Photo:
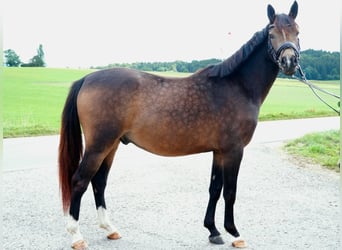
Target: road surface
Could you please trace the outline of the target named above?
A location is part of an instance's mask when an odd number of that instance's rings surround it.
[[[339,187],[339,174],[308,164],[298,164],[281,150],[284,141],[301,136],[309,132],[340,128],[339,117],[327,118],[266,122],[260,122],[251,143],[246,148],[239,175],[237,199],[235,207],[235,218],[237,227],[251,249],[339,249],[340,230]],[[97,227],[96,214],[91,187],[85,194],[82,201],[80,219],[81,230],[91,249],[99,250],[114,249],[232,249],[223,227],[223,203],[221,198],[217,207],[216,223],[227,244],[219,246],[211,245],[208,241],[208,231],[202,226],[207,203],[211,161],[211,153],[171,158],[152,155],[132,145],[120,145],[109,177],[107,191],[107,206],[113,222],[124,238],[114,242],[107,240],[103,232]],[[70,239],[65,229],[65,222],[61,208],[57,172],[57,156],[58,136],[6,139],[3,143],[4,151],[2,185],[3,195],[3,249],[70,249]]]

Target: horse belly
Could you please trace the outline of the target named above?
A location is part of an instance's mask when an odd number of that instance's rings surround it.
[[[161,127],[157,128],[149,129],[149,131],[142,129],[138,131],[131,131],[128,135],[124,136],[129,139],[129,141],[133,143],[139,147],[144,149],[152,153],[164,156],[179,156],[192,154],[204,152],[212,151],[214,147],[212,141],[208,136],[202,136],[201,134],[181,131],[176,132],[171,129],[163,129]]]

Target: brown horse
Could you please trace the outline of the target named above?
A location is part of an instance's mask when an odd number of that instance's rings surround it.
[[[86,249],[86,244],[80,232],[78,223],[81,198],[91,181],[101,228],[105,229],[109,239],[117,239],[121,237],[117,230],[110,222],[107,215],[104,194],[108,174],[116,151],[120,141],[125,144],[132,143],[152,153],[167,156],[178,156],[213,151],[213,159],[211,179],[209,190],[210,197],[203,225],[210,231],[209,241],[218,244],[223,243],[214,221],[216,205],[222,190],[225,203],[224,228],[234,237],[233,246],[244,247],[246,243],[242,240],[234,223],[233,206],[235,201],[237,179],[244,148],[251,139],[257,124],[259,109],[277,76],[279,69],[286,75],[293,75],[297,68],[299,57],[298,27],[295,21],[298,9],[297,2],[294,2],[288,14],[275,14],[274,8],[270,4],[267,11],[269,23],[264,29],[257,33],[233,55],[221,63],[207,67],[186,78],[168,78],[129,69],[117,68],[95,72],[74,83],[67,98],[63,112],[59,150],[59,172],[64,212],[69,212],[67,228],[72,237],[72,247],[79,249]],[[85,148],[83,153],[81,126],[85,140]]]

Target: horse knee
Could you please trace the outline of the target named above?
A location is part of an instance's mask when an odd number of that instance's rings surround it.
[[[216,202],[219,198],[221,194],[221,187],[213,187],[215,188],[210,187],[209,191],[210,197],[210,199],[216,200]]]

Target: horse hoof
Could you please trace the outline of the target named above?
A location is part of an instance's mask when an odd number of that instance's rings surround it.
[[[215,235],[217,236],[209,236],[209,241],[214,244],[218,244],[220,245],[224,244],[224,242],[221,236],[219,235]]]
[[[240,239],[241,240],[237,240],[232,242],[232,246],[236,248],[246,248],[247,246],[246,242],[245,241]]]
[[[88,247],[87,243],[85,242],[87,241],[81,240],[78,241],[72,244],[72,248],[76,250],[86,250]]]
[[[115,232],[107,236],[108,239],[113,240],[117,240],[121,238],[121,235],[117,232]]]

